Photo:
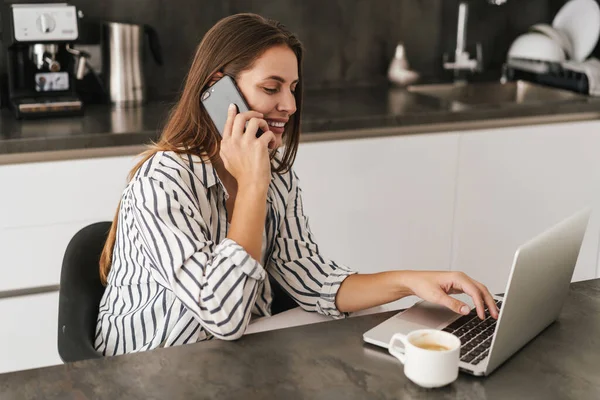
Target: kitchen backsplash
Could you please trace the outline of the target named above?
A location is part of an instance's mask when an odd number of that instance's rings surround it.
[[[455,45],[458,0],[195,0],[71,0],[89,19],[150,24],[157,30],[162,43],[165,65],[160,67],[149,61],[146,66],[149,99],[172,99],[179,90],[197,45],[206,31],[222,17],[239,12],[253,12],[279,20],[300,37],[306,48],[305,66],[305,82],[308,88],[362,86],[386,83],[386,72],[396,44],[401,41],[405,43],[407,55],[412,67],[426,76],[438,76],[443,73],[441,66],[443,53],[451,53]],[[550,21],[565,0],[510,0],[502,6],[489,5],[485,0],[472,0],[468,30],[468,44],[480,41],[483,47],[484,65],[489,69],[499,69],[512,40],[534,23]]]

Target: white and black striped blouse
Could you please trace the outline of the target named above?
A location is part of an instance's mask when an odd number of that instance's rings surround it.
[[[204,162],[198,157],[160,151],[143,164],[123,192],[111,270],[108,277],[108,284],[100,305],[95,341],[96,349],[106,355],[115,355],[200,341],[214,337],[233,340],[243,335],[252,314],[260,316],[270,315],[271,293],[267,272],[287,291],[302,308],[337,318],[345,316],[335,307],[335,297],[341,283],[352,271],[322,256],[308,226],[308,220],[304,214],[297,176],[291,171],[284,175],[273,173],[268,192],[267,215],[263,237],[262,259],[258,263],[237,243],[226,237],[228,229],[226,205],[227,194],[212,165]]]

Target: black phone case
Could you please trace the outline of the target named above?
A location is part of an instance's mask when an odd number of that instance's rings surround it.
[[[201,94],[201,102],[207,111],[220,135],[222,136],[228,113],[228,108],[231,103],[236,104],[239,113],[246,112],[250,110],[243,96],[234,81],[230,76],[226,75]],[[257,132],[256,137],[259,137],[264,133],[260,128]]]

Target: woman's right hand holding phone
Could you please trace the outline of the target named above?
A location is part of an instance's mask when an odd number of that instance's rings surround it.
[[[261,113],[250,111],[238,114],[236,105],[230,104],[228,111],[228,117],[224,129],[221,143],[220,154],[225,167],[236,180],[239,187],[252,187],[267,190],[271,177],[271,168],[269,150],[275,143],[275,137]],[[264,132],[259,138],[255,137],[259,128]]]
[[[230,105],[228,112],[228,116],[224,129],[221,144],[220,154],[226,169],[237,180],[237,192],[235,196],[235,204],[227,237],[233,240],[245,249],[251,257],[258,261],[261,257],[262,237],[266,215],[266,205],[268,188],[271,178],[271,166],[269,152],[269,147],[274,146],[275,138],[262,114],[251,111],[237,114],[237,109],[236,105]],[[264,132],[259,138],[255,137],[259,128]]]

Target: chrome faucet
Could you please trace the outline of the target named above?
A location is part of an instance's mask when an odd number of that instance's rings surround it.
[[[459,71],[464,70],[473,72],[482,70],[482,47],[480,42],[476,42],[476,57],[472,59],[466,50],[467,42],[467,29],[469,9],[468,1],[464,0],[461,0],[459,4],[456,40],[456,47],[453,61],[448,61],[447,54],[444,54],[443,68],[447,70],[454,70],[456,75]],[[498,5],[503,4],[508,0],[487,0],[489,4]]]

